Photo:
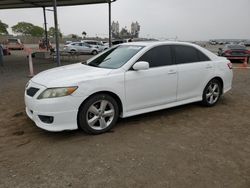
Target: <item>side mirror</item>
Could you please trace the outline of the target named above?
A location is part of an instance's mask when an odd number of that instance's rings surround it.
[[[138,61],[140,62],[136,62],[133,66],[133,69],[137,71],[141,70],[145,70],[149,69],[149,63],[144,61]]]

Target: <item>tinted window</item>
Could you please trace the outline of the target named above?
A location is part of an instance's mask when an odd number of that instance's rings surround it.
[[[155,47],[146,52],[138,61],[145,61],[149,63],[150,67],[156,67],[168,65],[172,65],[173,63],[172,59],[171,50],[170,46],[157,46],[159,47]]]
[[[199,59],[199,61],[211,61],[206,55],[198,50],[197,51]]]
[[[190,63],[194,62],[198,62],[199,60],[198,54],[196,49],[194,47],[186,46],[174,46],[175,52],[176,63],[179,64]]]
[[[91,47],[89,44],[85,43],[81,43],[81,46],[92,48]]]

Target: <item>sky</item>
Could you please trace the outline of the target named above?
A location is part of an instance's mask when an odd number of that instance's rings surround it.
[[[147,37],[159,39],[172,39],[177,37],[180,40],[198,40],[221,39],[250,39],[250,0],[118,0],[112,4],[112,20],[119,22],[120,26],[129,28],[132,22],[138,21],[141,27],[140,37]],[[82,31],[86,31],[89,37],[97,36],[104,37],[108,37],[108,4],[99,4],[97,5],[91,5],[62,7],[58,8],[58,15],[59,27],[64,35],[73,34],[81,35]],[[20,9],[0,10],[0,21],[7,23],[10,27],[21,21],[29,22],[43,27],[43,12],[41,8],[33,9]],[[48,26],[54,26],[53,12],[48,11],[47,14]]]

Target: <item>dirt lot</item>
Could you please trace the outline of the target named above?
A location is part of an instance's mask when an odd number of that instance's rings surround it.
[[[20,52],[14,52],[12,56],[7,57],[4,68],[0,67],[0,187],[47,187],[166,187],[219,188],[223,187],[230,188],[250,188],[250,182],[250,69],[234,69],[233,89],[222,98],[218,105],[212,108],[206,108],[196,104],[192,104],[120,120],[112,132],[96,136],[90,136],[80,131],[75,131],[55,133],[46,132],[36,127],[32,121],[27,118],[24,111],[23,93],[28,73],[27,58]],[[37,72],[56,66],[52,61],[34,60],[35,71]]]

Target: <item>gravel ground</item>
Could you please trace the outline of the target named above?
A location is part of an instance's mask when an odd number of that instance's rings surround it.
[[[223,96],[222,100],[214,108],[206,108],[196,103],[119,120],[118,124],[111,132],[96,136],[90,136],[81,131],[75,131],[52,133],[37,128],[34,123],[25,116],[23,96],[24,87],[28,79],[28,70],[27,59],[22,52],[15,51],[11,56],[5,58],[5,66],[0,68],[0,187],[21,187],[25,188],[34,187],[153,187],[166,187],[219,188],[223,187],[230,188],[250,188],[250,69],[234,69],[233,89]],[[54,61],[34,60],[35,73],[55,66]],[[82,55],[81,59],[90,58]],[[72,58],[71,62],[77,61]]]

